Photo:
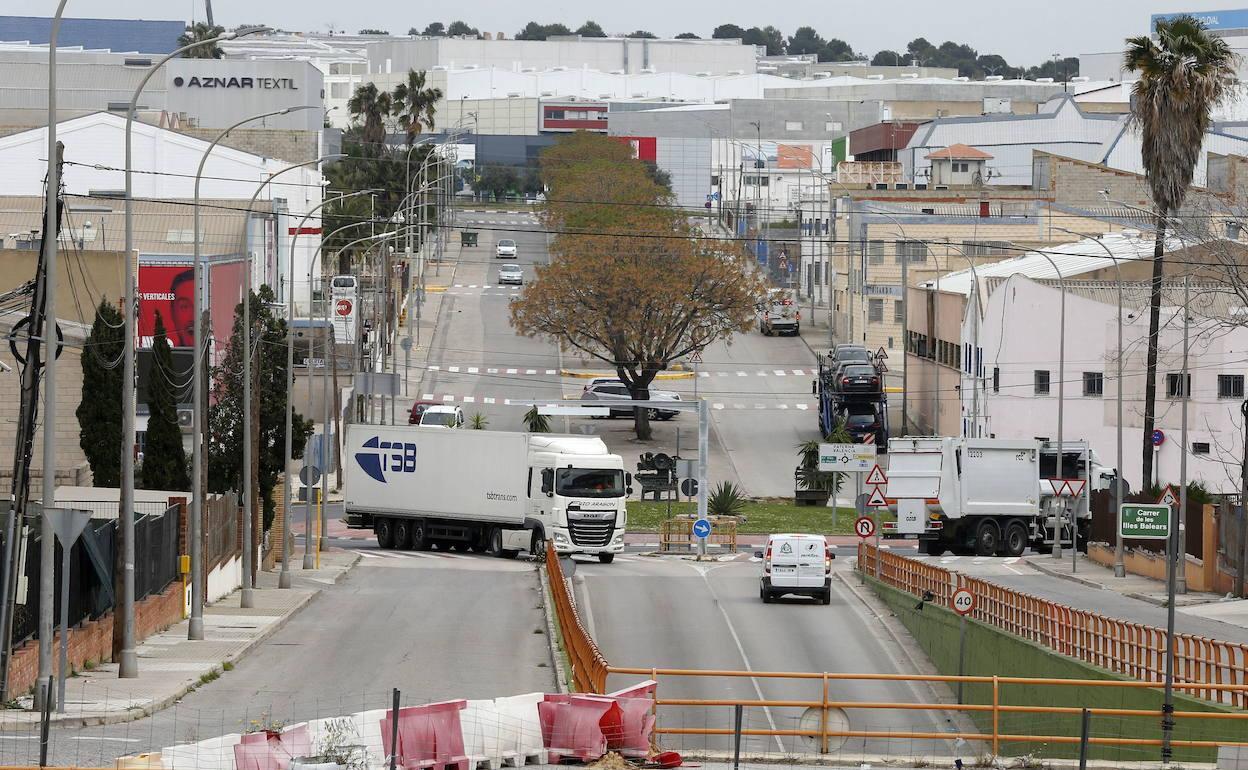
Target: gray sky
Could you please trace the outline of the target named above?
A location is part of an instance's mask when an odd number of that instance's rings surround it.
[[[1063,55],[1118,50],[1125,37],[1146,32],[1150,13],[1248,8],[1248,0],[1193,0],[1193,4],[1162,0],[871,0],[788,0],[765,4],[754,0],[633,0],[609,3],[598,0],[376,0],[354,3],[344,0],[214,0],[215,20],[228,26],[254,23],[301,31],[385,29],[397,35],[435,20],[448,23],[457,17],[482,30],[512,35],[528,21],[561,22],[574,29],[590,17],[610,33],[626,33],[641,28],[666,37],[688,30],[707,38],[715,24],[730,22],[745,27],[773,24],[789,35],[798,26],[811,25],[823,36],[844,38],[858,51],[872,54],[883,47],[903,51],[906,43],[920,35],[937,45],[946,40],[970,44],[982,53],[1001,53],[1011,64],[1031,65],[1060,51]],[[203,20],[203,0],[127,0],[109,3],[69,0],[67,15],[170,19],[182,14]],[[3,0],[2,13],[17,15],[47,15],[55,8],[55,0]]]

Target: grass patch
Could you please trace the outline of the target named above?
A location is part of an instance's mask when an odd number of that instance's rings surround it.
[[[222,671],[232,671],[234,668],[234,664],[228,661],[224,661],[222,665]]]
[[[198,681],[198,685],[202,686],[214,681],[220,677],[220,671],[214,668],[210,671],[202,675],[201,676]]]
[[[741,513],[744,518],[737,531],[742,534],[768,534],[780,532],[797,532],[834,535],[851,535],[855,514],[853,508],[839,507],[834,518],[832,509],[820,506],[796,506],[790,498],[761,498],[747,501]],[[630,500],[627,507],[628,515],[627,529],[631,532],[658,532],[661,522],[668,518],[668,502],[634,501]],[[672,502],[670,508],[672,517],[687,514],[696,514],[696,502]],[[890,513],[884,513],[882,520],[888,521],[896,518]]]

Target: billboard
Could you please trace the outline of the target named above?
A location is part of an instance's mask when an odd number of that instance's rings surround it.
[[[160,313],[171,347],[193,347],[193,332],[195,316],[194,285],[194,273],[191,264],[171,265],[167,264],[147,265],[141,264],[138,273],[138,293],[139,305],[138,320],[139,348],[150,348],[155,331],[155,318]],[[212,335],[220,344],[228,340],[231,333],[235,308],[241,301],[246,265],[243,261],[208,264],[206,277],[211,304]]]

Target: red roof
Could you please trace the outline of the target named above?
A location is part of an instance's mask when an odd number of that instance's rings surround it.
[[[988,160],[993,158],[993,156],[983,151],[964,144],[955,144],[943,149],[928,155],[925,159],[978,160]]]

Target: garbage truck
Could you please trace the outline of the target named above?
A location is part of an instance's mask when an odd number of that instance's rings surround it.
[[[558,554],[590,554],[609,564],[624,547],[627,496],[631,493],[631,474],[625,472],[621,456],[609,453],[601,438],[479,430],[452,430],[415,426],[350,425],[346,432],[344,495],[347,527],[373,530],[382,549],[463,549],[511,559],[523,551],[538,556],[544,555],[548,538]]]
[[[939,555],[946,552],[1020,556],[1028,546],[1039,553],[1049,553],[1057,542],[1064,547],[1084,547],[1090,526],[1089,491],[1114,488],[1116,470],[1102,467],[1086,441],[1063,441],[1060,452],[1055,441],[944,437],[902,437],[889,440],[886,501],[897,517],[896,531],[899,536],[918,537],[920,553]]]

